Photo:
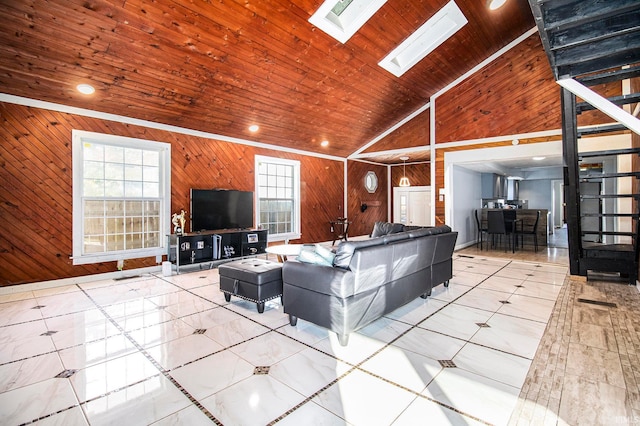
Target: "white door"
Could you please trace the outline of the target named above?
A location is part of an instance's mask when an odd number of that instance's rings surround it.
[[[400,223],[413,226],[432,226],[431,215],[431,187],[421,186],[419,187],[394,187],[394,215],[393,222]]]

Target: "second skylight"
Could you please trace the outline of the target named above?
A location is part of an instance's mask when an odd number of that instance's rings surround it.
[[[440,10],[408,38],[397,47],[382,60],[379,65],[397,77],[399,77],[443,43],[452,36],[468,22],[466,18],[455,2],[452,0]]]

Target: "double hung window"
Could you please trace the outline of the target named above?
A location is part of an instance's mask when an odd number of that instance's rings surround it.
[[[164,234],[169,230],[170,200],[170,144],[73,130],[73,264],[82,264],[161,255],[166,253]]]
[[[296,239],[300,238],[300,193],[299,189],[300,183],[300,165],[299,161],[260,156],[256,156],[257,217],[259,226],[269,231],[269,241]]]

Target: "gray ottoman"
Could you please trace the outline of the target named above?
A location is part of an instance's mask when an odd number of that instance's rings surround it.
[[[224,292],[225,299],[228,303],[233,295],[256,303],[258,312],[263,314],[266,301],[282,296],[282,264],[266,260],[256,259],[246,259],[223,264],[218,267],[220,278],[220,290]]]

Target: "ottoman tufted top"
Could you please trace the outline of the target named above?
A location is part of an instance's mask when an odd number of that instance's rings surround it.
[[[218,267],[220,276],[223,276],[259,285],[268,282],[282,279],[282,263],[259,259],[245,259],[223,264]]]

